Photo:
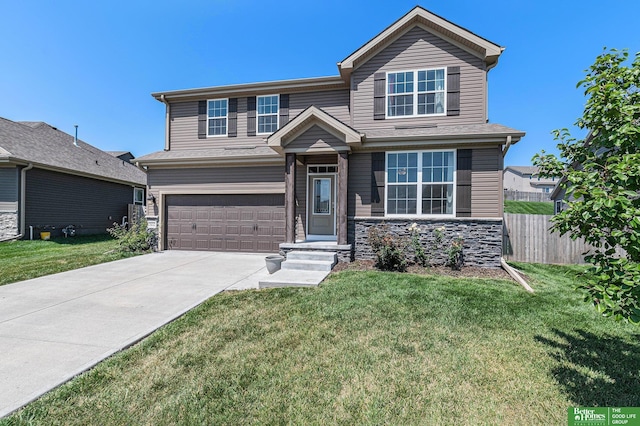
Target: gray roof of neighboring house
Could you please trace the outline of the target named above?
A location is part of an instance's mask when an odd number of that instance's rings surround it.
[[[510,170],[519,174],[522,175],[526,174],[537,175],[539,171],[539,168],[535,166],[506,166],[505,171],[509,169]]]
[[[128,154],[134,156],[128,151],[104,151],[107,153],[115,157],[120,157],[120,156]]]
[[[78,139],[78,146],[74,146],[74,137],[63,132],[43,122],[16,122],[0,117],[0,162],[5,161],[29,163],[39,166],[100,179],[140,185],[146,185],[146,173],[129,163],[121,160]]]

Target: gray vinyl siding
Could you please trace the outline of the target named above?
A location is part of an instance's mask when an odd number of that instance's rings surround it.
[[[178,102],[171,104],[170,119],[170,150],[178,150],[230,147],[242,147],[266,145],[266,135],[247,136],[247,96],[237,96],[237,137],[209,137],[205,139],[198,139],[198,101]],[[346,123],[350,121],[349,104],[349,90],[332,90],[325,91],[302,93],[289,93],[289,120],[295,118],[298,114],[311,105],[321,108],[336,118]]]
[[[350,122],[349,90],[332,90],[330,91],[325,91],[302,93],[294,93],[290,94],[290,120],[294,118],[305,109],[311,105],[313,105],[323,110],[335,118],[346,124]]]
[[[486,123],[486,74],[484,62],[475,56],[419,27],[414,27],[379,53],[360,66],[352,75],[353,101],[353,121],[350,125],[359,130],[364,131],[368,129],[409,125],[431,124],[444,125]],[[374,73],[379,72],[408,71],[424,68],[444,67],[447,66],[460,66],[460,116],[432,116],[378,120],[374,120]]]
[[[347,213],[348,217],[357,216],[367,217],[371,215],[371,153],[354,153],[349,155],[348,197],[348,208]]]
[[[147,207],[149,214],[157,216],[160,191],[173,194],[222,193],[235,193],[239,194],[254,193],[271,193],[284,192],[284,166],[265,166],[248,167],[194,168],[179,168],[157,169],[150,168],[147,173],[148,185],[148,193],[156,197],[156,205],[147,200]]]
[[[19,175],[19,171],[17,167],[13,167],[9,168],[0,168],[0,212],[16,212],[18,208],[19,190],[18,192]]]
[[[499,147],[491,148],[473,149],[472,154],[472,166],[471,179],[472,183],[471,196],[471,217],[497,218],[503,216],[502,164],[502,155]]]
[[[330,133],[318,126],[314,125],[301,135],[287,145],[287,149],[319,149],[326,148],[345,148],[345,143]]]
[[[127,206],[133,202],[133,190],[131,186],[60,173],[36,168],[26,172],[26,210],[25,223],[26,227],[33,226],[37,229],[47,225],[56,227],[52,235],[61,235],[61,228],[71,224],[76,226],[78,234],[85,234],[106,233],[106,229],[112,226],[114,222],[121,223],[123,216],[127,216]]]
[[[181,168],[159,169],[148,169],[148,188],[150,193],[157,197],[160,191],[169,191],[173,193],[190,193],[207,192],[214,193],[223,191],[231,194],[236,188],[238,193],[263,193],[284,192],[284,166],[259,166],[253,167],[243,166],[241,167]]]

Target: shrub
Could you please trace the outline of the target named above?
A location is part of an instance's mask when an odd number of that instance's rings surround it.
[[[456,236],[453,240],[448,250],[448,257],[447,266],[449,266],[454,270],[460,270],[462,266],[464,261],[463,256],[463,250],[464,240],[461,236]]]
[[[155,231],[147,228],[147,222],[144,218],[134,223],[127,229],[126,225],[121,225],[117,223],[114,223],[112,228],[108,228],[107,231],[111,236],[118,240],[119,251],[123,252],[138,253],[143,253],[152,251],[156,246],[156,239],[157,237]]]
[[[382,270],[404,272],[407,267],[407,260],[405,252],[409,244],[406,238],[395,235],[391,233],[386,225],[371,226],[368,231],[369,242],[376,256],[376,267]]]
[[[445,227],[440,227],[433,230],[434,236],[430,243],[426,244],[427,248],[422,242],[418,223],[413,223],[409,228],[411,235],[411,245],[413,249],[415,263],[423,267],[432,266],[432,260],[435,254],[440,248],[444,235]]]

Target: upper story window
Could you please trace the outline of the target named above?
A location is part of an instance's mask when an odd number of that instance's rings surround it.
[[[207,100],[207,136],[226,136],[227,132],[228,99]]]
[[[267,96],[257,96],[257,134],[274,133],[278,128],[278,119],[279,95],[271,95]]]
[[[445,101],[446,97],[445,76],[445,67],[436,69],[420,70],[402,72],[393,72],[387,73],[387,117],[394,117],[428,115],[444,115],[446,111]]]
[[[455,183],[454,179],[455,163],[455,151],[419,151],[415,152],[387,152],[386,167],[386,215],[454,215]]]

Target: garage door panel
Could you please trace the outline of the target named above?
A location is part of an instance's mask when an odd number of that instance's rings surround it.
[[[210,211],[206,210],[197,210],[196,213],[196,220],[199,221],[209,221],[210,219]]]
[[[284,215],[284,194],[257,194],[254,195],[171,195],[166,198],[167,212],[167,236],[168,246],[175,249],[196,250],[266,252],[277,252],[280,244],[284,239],[285,228]]]

